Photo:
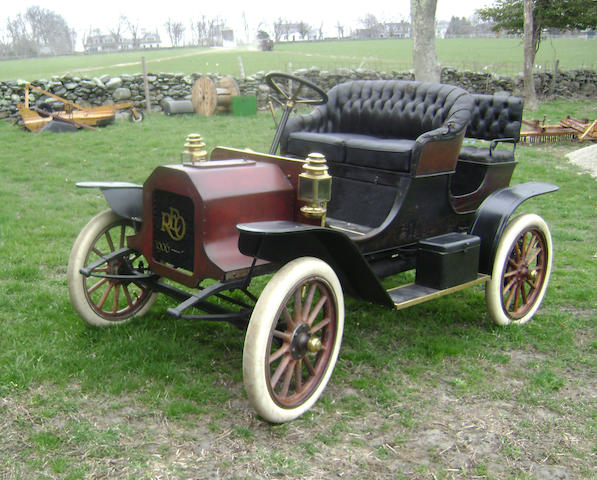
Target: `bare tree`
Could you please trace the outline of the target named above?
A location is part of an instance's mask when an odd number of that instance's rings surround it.
[[[286,22],[279,17],[274,23],[273,25],[274,31],[274,40],[277,44],[281,39],[283,34],[284,24]]]
[[[182,22],[175,22],[169,18],[165,24],[166,29],[171,42],[171,46],[178,47],[183,37],[184,32],[185,28]]]
[[[435,17],[437,0],[411,0],[411,13],[413,45],[413,58],[415,77],[418,80],[424,81],[439,82],[440,78],[440,66],[437,57],[435,47]]]
[[[125,16],[120,16],[115,26],[109,30],[110,34],[113,38],[116,48],[121,48],[123,45],[123,38],[122,34],[123,28],[127,21]]]
[[[310,26],[306,22],[303,21],[299,22],[298,27],[299,32],[298,32],[303,40],[307,38],[311,31],[312,30]]]
[[[138,20],[134,22],[127,17],[123,17],[126,23],[127,28],[129,33],[131,37],[132,44],[134,48],[139,48],[140,44],[140,35],[139,37],[140,29]]]
[[[14,20],[9,18],[7,22],[7,29],[10,40],[10,50],[16,55],[33,56],[41,53],[48,54],[64,54],[73,52],[73,38],[71,30],[63,17],[51,11],[35,6],[27,9],[24,15],[18,14]]]
[[[339,23],[341,22],[337,22],[336,27],[336,29],[338,33],[338,37],[340,38],[344,38],[344,26]]]

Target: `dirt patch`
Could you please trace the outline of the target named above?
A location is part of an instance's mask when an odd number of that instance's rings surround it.
[[[595,439],[585,435],[586,410],[597,406],[597,381],[589,372],[578,369],[567,373],[569,380],[548,403],[526,398],[524,382],[517,378],[516,371],[541,361],[541,357],[525,351],[508,352],[511,360],[497,367],[492,363],[491,376],[497,391],[479,394],[453,391],[449,367],[424,382],[406,381],[403,386],[407,394],[394,405],[377,405],[373,399],[358,414],[346,405],[364,394],[340,382],[332,382],[322,400],[313,410],[297,421],[278,426],[269,425],[254,415],[239,385],[231,387],[231,401],[215,412],[170,419],[148,406],[140,403],[131,395],[115,397],[79,395],[79,406],[50,414],[36,405],[49,403],[53,394],[51,387],[40,388],[25,395],[1,398],[0,477],[7,479],[25,478],[37,468],[52,478],[62,478],[53,468],[52,457],[59,454],[75,460],[85,468],[81,478],[217,479],[222,478],[314,478],[339,479],[368,478],[449,479],[530,478],[541,480],[590,478],[595,473]],[[49,441],[35,448],[42,432],[54,432],[61,440],[54,451]],[[37,462],[26,462],[26,455],[39,457]]]
[[[597,178],[597,144],[595,144],[590,146],[581,148],[570,153],[565,156],[569,161],[574,164],[589,172],[593,177]]]

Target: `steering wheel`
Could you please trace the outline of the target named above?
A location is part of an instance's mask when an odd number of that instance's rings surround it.
[[[328,97],[325,91],[317,85],[303,78],[290,74],[279,72],[271,72],[265,75],[266,84],[283,99],[282,104],[284,108],[281,119],[277,127],[276,133],[269,152],[270,155],[275,155],[283,132],[291,112],[297,104],[314,105],[320,105],[328,102]],[[301,96],[300,94],[304,87],[310,92],[314,92],[316,96],[312,97]],[[282,82],[293,86],[286,89]]]
[[[301,104],[318,105],[327,103],[328,97],[326,93],[322,88],[306,79],[290,74],[279,72],[271,72],[265,75],[266,84],[282,97],[285,102],[293,107],[297,104]],[[304,86],[309,90],[316,93],[317,96],[315,98],[299,96]],[[282,82],[293,85],[298,84],[294,91],[285,88]]]

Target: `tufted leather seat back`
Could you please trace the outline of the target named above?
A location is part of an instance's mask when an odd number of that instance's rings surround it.
[[[444,124],[449,117],[455,128],[464,127],[464,122],[468,121],[470,104],[466,91],[458,87],[450,85],[397,80],[380,80],[376,81],[354,81],[335,86],[329,92],[329,100],[327,104],[319,107],[324,121],[318,125],[317,131],[321,133],[357,133],[389,138],[398,138],[415,139],[424,133],[438,128]],[[463,111],[462,120],[458,114],[459,110]]]
[[[470,123],[466,132],[466,137],[487,140],[509,138],[513,139],[517,142],[520,137],[520,133],[523,109],[523,99],[517,97],[473,94],[473,109]]]

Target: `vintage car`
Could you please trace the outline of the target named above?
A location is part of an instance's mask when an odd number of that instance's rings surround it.
[[[535,182],[509,186],[522,116],[522,102],[519,98],[469,94],[457,86],[401,80],[356,81],[337,85],[327,93],[304,78],[272,72],[265,77],[273,92],[283,99],[284,110],[269,153],[219,147],[208,154],[199,134],[188,135],[181,164],[158,166],[142,185],[120,182],[83,182],[78,187],[100,188],[111,208],[91,219],[74,242],[68,265],[68,290],[74,308],[87,323],[97,326],[118,324],[147,313],[160,292],[180,302],[167,312],[176,318],[231,322],[246,331],[243,356],[244,383],[250,403],[267,422],[285,422],[300,416],[315,403],[328,383],[339,353],[344,326],[344,294],[398,309],[485,282],[488,313],[500,325],[526,323],[536,312],[546,292],[552,261],[552,241],[546,221],[534,214],[512,215],[520,204],[531,197],[557,190],[557,186]],[[380,280],[405,271],[415,271],[414,281],[387,289]],[[254,277],[274,272],[258,299],[250,290]],[[291,116],[297,104],[317,105],[310,113]]]

